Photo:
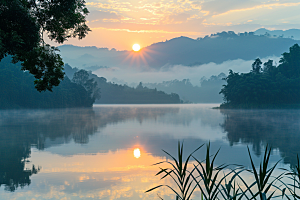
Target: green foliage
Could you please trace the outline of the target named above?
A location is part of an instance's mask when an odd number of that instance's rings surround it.
[[[172,158],[175,163],[174,165],[172,162],[166,161],[160,162],[153,165],[156,165],[164,163],[168,163],[171,167],[172,168],[159,168],[161,169],[156,175],[164,174],[163,175],[161,179],[163,179],[167,177],[171,177],[177,185],[180,192],[179,193],[169,185],[160,185],[150,189],[146,191],[146,193],[156,189],[160,187],[165,186],[169,188],[177,195],[177,199],[179,198],[183,200],[188,200],[190,199],[193,192],[196,188],[195,186],[192,186],[193,181],[193,177],[192,174],[194,170],[190,171],[188,171],[188,165],[189,161],[192,156],[193,153],[200,149],[203,145],[202,145],[195,150],[187,157],[185,161],[183,159],[183,142],[180,146],[180,142],[178,142],[178,152],[177,159],[171,155],[167,152],[163,150],[166,154]]]
[[[145,88],[141,82],[135,89],[126,85],[120,85],[113,83],[109,82],[103,77],[99,77],[94,74],[89,73],[89,79],[88,83],[89,87],[83,86],[89,91],[93,91],[91,96],[97,99],[100,95],[100,91],[96,89],[101,87],[101,99],[96,100],[96,103],[105,104],[176,104],[181,103],[181,101],[178,94],[172,93],[167,95],[165,92],[159,91],[156,89],[150,89],[146,87]],[[73,81],[78,82],[82,82],[87,81],[86,70],[81,70],[74,73]],[[82,80],[80,79],[81,75],[83,76]]]
[[[255,181],[251,186],[247,186],[247,190],[251,191],[251,187],[255,185],[257,186],[258,191],[255,193],[251,192],[252,195],[250,199],[256,199],[257,196],[259,196],[260,200],[270,200],[274,194],[276,190],[276,188],[268,197],[267,195],[271,187],[275,187],[274,182],[280,179],[283,174],[281,174],[273,179],[270,183],[270,180],[271,176],[280,160],[274,165],[270,168],[268,169],[269,160],[271,152],[271,148],[270,147],[269,149],[267,144],[265,151],[264,157],[262,162],[259,167],[259,171],[257,171],[252,159],[249,148],[248,146],[248,151],[251,163],[252,171],[249,171],[254,174]]]
[[[54,108],[77,107],[89,107],[93,105],[94,99],[90,97],[89,93],[85,89],[83,86],[72,83],[68,77],[65,77],[59,86],[54,88],[52,93],[48,91],[40,93],[34,89],[33,85],[34,77],[27,72],[20,71],[21,67],[20,64],[12,64],[10,58],[6,56],[0,63],[0,109],[15,108]]]
[[[80,39],[84,38],[90,29],[87,27],[85,18],[88,13],[84,0],[58,0],[54,1],[36,0],[0,0],[0,61],[7,55],[13,56],[13,63],[22,62],[22,70],[32,73],[36,79],[34,82],[35,86],[38,91],[52,91],[53,86],[57,86],[64,77],[62,58],[56,52],[59,50],[46,44],[43,39],[43,34],[46,33],[51,40],[62,43],[71,37],[77,37]]]
[[[95,101],[95,99],[100,99],[101,95],[100,94],[100,88],[97,87],[97,82],[93,80],[95,79],[93,78],[89,79],[89,74],[87,71],[83,70],[78,70],[80,71],[75,72],[72,79],[73,82],[82,86],[85,88],[91,98]]]
[[[202,147],[202,145],[189,155],[185,162],[183,164],[183,157],[182,153],[183,149],[183,144],[178,143],[178,158],[176,159],[168,153],[164,151],[164,152],[173,159],[174,163],[167,161],[156,163],[159,164],[166,162],[171,165],[172,168],[162,169],[155,175],[164,174],[161,179],[168,177],[172,178],[181,192],[179,194],[175,189],[168,185],[160,185],[145,191],[149,192],[163,186],[167,186],[169,188],[181,199],[190,199],[195,189],[193,186],[200,188],[201,195],[201,199],[210,200],[224,199],[225,200],[237,200],[246,199],[250,200],[254,199],[267,200],[284,195],[290,199],[285,193],[287,187],[281,187],[286,184],[277,185],[284,182],[280,179],[282,179],[284,175],[288,175],[297,176],[297,185],[290,185],[299,189],[299,177],[300,168],[299,170],[300,163],[296,168],[295,172],[286,174],[282,173],[273,177],[273,173],[279,161],[269,168],[269,162],[272,149],[266,146],[263,159],[259,166],[259,170],[257,171],[251,156],[249,148],[248,149],[252,170],[248,170],[239,165],[232,165],[236,168],[230,170],[222,177],[219,176],[220,172],[228,168],[229,165],[221,165],[214,168],[214,163],[217,155],[220,149],[213,155],[210,154],[210,144],[207,145],[206,156],[204,160],[202,161],[193,156],[193,153]],[[254,177],[254,182],[248,184],[240,174],[249,171]],[[194,158],[197,164],[193,164],[194,168],[190,171],[186,170],[192,156]],[[280,190],[283,195],[274,196],[276,190]],[[293,189],[288,188],[293,196],[299,198],[294,191],[290,191]],[[188,191],[190,187],[194,188],[189,192],[184,192],[186,188]],[[229,181],[226,181],[230,175],[232,175]],[[183,186],[187,185],[190,186],[187,188]],[[255,185],[257,188],[253,189]]]
[[[297,155],[297,161],[296,165],[291,168],[291,170],[285,175],[288,175],[290,180],[292,180],[293,184],[284,184],[287,188],[292,196],[294,200],[299,199],[300,199],[299,191],[300,189],[300,163],[298,153]],[[287,194],[286,197],[290,200],[292,200],[291,199]]]
[[[296,44],[291,47],[289,53],[282,53],[283,56],[280,61],[280,65],[277,67],[273,65],[272,59],[264,63],[264,67],[262,70],[260,59],[256,59],[252,66],[252,72],[243,74],[236,73],[229,69],[229,75],[224,79],[228,82],[226,86],[225,84],[219,94],[223,94],[225,103],[221,105],[221,108],[237,108],[282,107],[296,106],[300,104],[300,48],[298,44]]]
[[[210,160],[210,144],[208,144],[207,147],[205,162],[203,163],[197,159],[198,158],[193,157],[197,162],[198,166],[194,165],[194,169],[200,174],[196,177],[200,177],[199,181],[193,176],[196,183],[202,194],[206,200],[210,200],[217,199],[217,197],[220,191],[219,189],[221,183],[224,178],[218,181],[218,177],[219,173],[227,166],[222,165],[218,167],[214,167],[214,162],[218,153],[220,149],[219,149],[215,155],[214,155],[212,160]],[[204,188],[200,185],[203,181],[204,187]]]

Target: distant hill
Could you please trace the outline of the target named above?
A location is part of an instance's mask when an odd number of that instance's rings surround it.
[[[221,95],[218,93],[221,91],[222,87],[226,82],[226,81],[222,79],[226,77],[227,76],[223,73],[222,73],[217,76],[212,76],[208,79],[207,79],[203,77],[201,80],[201,86],[193,86],[190,81],[189,79],[183,79],[181,82],[180,80],[164,81],[161,83],[144,83],[143,85],[149,88],[151,88],[163,91],[167,93],[171,93],[173,92],[179,95],[182,100],[186,102],[199,103],[221,103],[223,99]]]
[[[262,29],[259,29],[254,32],[256,36],[257,35],[265,35],[266,33],[270,34],[271,37],[275,37],[290,38],[297,40],[300,40],[300,29],[296,29],[282,30],[269,30],[264,28],[260,28]]]
[[[260,33],[259,31],[254,34],[254,32],[237,34],[231,31],[218,33],[207,36],[203,38],[193,39],[186,37],[180,37],[162,42],[156,43],[144,48],[138,53],[130,51],[117,51],[114,49],[110,50],[106,48],[88,47],[80,47],[69,45],[64,45],[59,47],[60,51],[65,63],[68,63],[74,67],[83,68],[93,67],[92,69],[107,67],[139,67],[143,66],[158,69],[164,66],[173,65],[180,65],[193,66],[212,62],[217,63],[221,63],[228,60],[234,60],[238,59],[249,60],[253,60],[258,57],[262,58],[269,56],[280,56],[282,52],[287,51],[289,47],[296,43],[300,43],[300,40],[295,40],[291,38],[277,37],[271,37],[265,34],[264,36],[265,30],[260,30],[264,34],[260,35],[254,35]]]
[[[99,77],[96,75],[89,72],[89,78],[90,78],[97,82],[97,87],[99,87],[101,91],[101,98],[97,99],[95,103],[100,104],[175,104],[182,103],[178,94],[173,93],[167,94],[163,91],[159,91],[156,89],[151,89],[144,87],[141,82],[137,87],[130,87],[126,85],[121,85],[109,82],[103,77]],[[77,68],[73,68],[69,65],[65,65],[65,72],[68,77],[72,78],[73,76],[78,70]]]

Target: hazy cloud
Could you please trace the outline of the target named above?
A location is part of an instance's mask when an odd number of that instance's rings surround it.
[[[90,11],[88,18],[88,24],[93,31],[83,40],[79,42],[77,39],[70,39],[65,43],[83,46],[88,45],[93,45],[101,47],[115,48],[119,50],[130,49],[133,43],[139,43],[144,46],[176,37],[185,36],[191,37],[195,39],[213,33],[224,31],[246,32],[258,30],[258,28],[277,29],[284,29],[299,28],[300,22],[300,4],[299,0],[158,0],[86,0],[87,6]],[[109,38],[114,36],[114,39]]]
[[[100,20],[102,21],[106,19],[106,20],[109,19],[114,20],[118,20],[118,21],[124,18],[124,17],[120,15],[115,12],[111,11],[91,11],[88,16],[87,19],[90,22],[88,23],[92,23]]]
[[[271,0],[267,1],[257,0],[201,0],[156,1],[148,0],[115,1],[111,0],[100,0],[96,2],[87,1],[88,8],[102,10],[98,11],[91,11],[91,24],[93,19],[100,19],[105,22],[120,22],[124,24],[146,24],[158,26],[164,24],[175,25],[188,23],[189,20],[194,19],[202,19],[197,21],[199,25],[203,25],[202,30],[207,26],[230,26],[250,23],[263,26],[265,25],[285,23],[299,23],[297,9],[292,8],[300,6],[300,2],[295,0]],[[189,28],[184,30],[195,31],[196,27],[190,24]],[[174,26],[172,27],[178,31],[184,28],[180,26]],[[269,17],[275,15],[279,15],[281,17]],[[164,31],[170,31],[167,26]],[[277,12],[279,8],[281,12]],[[283,17],[280,13],[284,13]],[[161,29],[157,27],[153,29]],[[274,9],[277,9],[275,13]],[[101,27],[105,27],[103,24]]]
[[[193,85],[200,85],[200,79],[204,76],[208,78],[213,75],[217,75],[222,72],[228,75],[228,70],[231,69],[236,72],[245,73],[250,72],[253,60],[247,61],[239,59],[237,60],[227,61],[220,64],[210,63],[192,67],[180,65],[169,66],[165,66],[158,70],[155,70],[151,68],[132,68],[134,67],[122,68],[117,67],[109,68],[105,68],[92,72],[100,76],[102,76],[108,79],[108,81],[119,79],[128,83],[150,82],[150,83],[167,81],[176,79],[180,80],[185,79],[190,79]],[[271,59],[278,63],[279,59],[278,57],[269,57],[261,60],[265,62],[269,59]]]

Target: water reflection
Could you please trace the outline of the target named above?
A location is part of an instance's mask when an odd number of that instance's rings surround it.
[[[275,149],[278,149],[284,162],[293,165],[296,163],[296,155],[300,153],[300,148],[299,144],[300,138],[300,110],[222,110],[221,112],[225,117],[222,127],[227,134],[227,137],[231,146],[240,143],[247,144],[251,144],[255,153],[259,156],[267,143]]]
[[[294,163],[296,153],[300,153],[297,143],[300,138],[300,112],[294,110],[280,111],[272,110],[246,111],[236,110],[227,110],[223,111],[210,109],[216,105],[132,105],[128,106],[124,105],[105,105],[87,109],[28,110],[14,111],[0,111],[0,159],[5,162],[0,162],[0,185],[4,185],[6,189],[15,193],[0,193],[4,199],[24,199],[28,198],[47,199],[60,199],[64,198],[77,199],[153,199],[157,197],[155,193],[144,195],[144,191],[158,184],[172,184],[165,180],[167,182],[159,182],[159,177],[155,177],[158,168],[150,165],[166,159],[163,149],[173,154],[176,153],[177,141],[184,140],[186,155],[202,144],[211,141],[212,152],[216,152],[218,148],[222,147],[215,164],[234,163],[250,165],[245,145],[250,145],[256,154],[254,160],[258,163],[263,146],[268,143],[278,150],[274,152],[274,160],[284,157],[284,163]],[[171,192],[165,188],[158,192],[166,199],[170,199]],[[206,151],[199,151],[196,156],[203,157]],[[19,191],[15,188],[28,186]]]
[[[97,109],[97,116],[93,109],[66,109],[44,110],[8,110],[0,111],[0,161],[0,186],[4,185],[6,190],[14,192],[19,187],[28,186],[31,182],[30,176],[38,173],[41,168],[29,163],[28,165],[32,146],[40,150],[69,143],[72,141],[79,144],[88,144],[90,136],[97,132],[98,129],[104,127],[108,124],[112,124],[131,119],[136,119],[141,123],[146,119],[154,119],[169,112],[174,113],[178,112],[179,108],[166,108],[158,109],[121,107],[111,108],[102,107]],[[134,156],[140,157],[137,151]],[[111,150],[106,148],[106,152]]]

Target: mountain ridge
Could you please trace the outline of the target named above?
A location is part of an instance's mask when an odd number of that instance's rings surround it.
[[[209,35],[202,38],[194,39],[183,36],[171,39],[164,42],[155,43],[149,46],[142,48],[140,52],[126,51],[117,51],[114,49],[91,47],[80,47],[68,45],[63,45],[58,47],[60,50],[65,63],[68,63],[77,68],[84,68],[92,66],[123,67],[141,67],[159,69],[165,66],[175,65],[194,66],[198,64],[206,64],[212,62],[218,64],[230,60],[242,59],[245,60],[252,60],[258,57],[262,58],[270,56],[280,56],[282,52],[287,51],[289,47],[296,43],[300,43],[300,40],[295,40],[291,38],[276,37],[276,38],[269,35],[255,35],[254,32],[248,32],[236,34],[232,31],[227,32],[223,32]]]

